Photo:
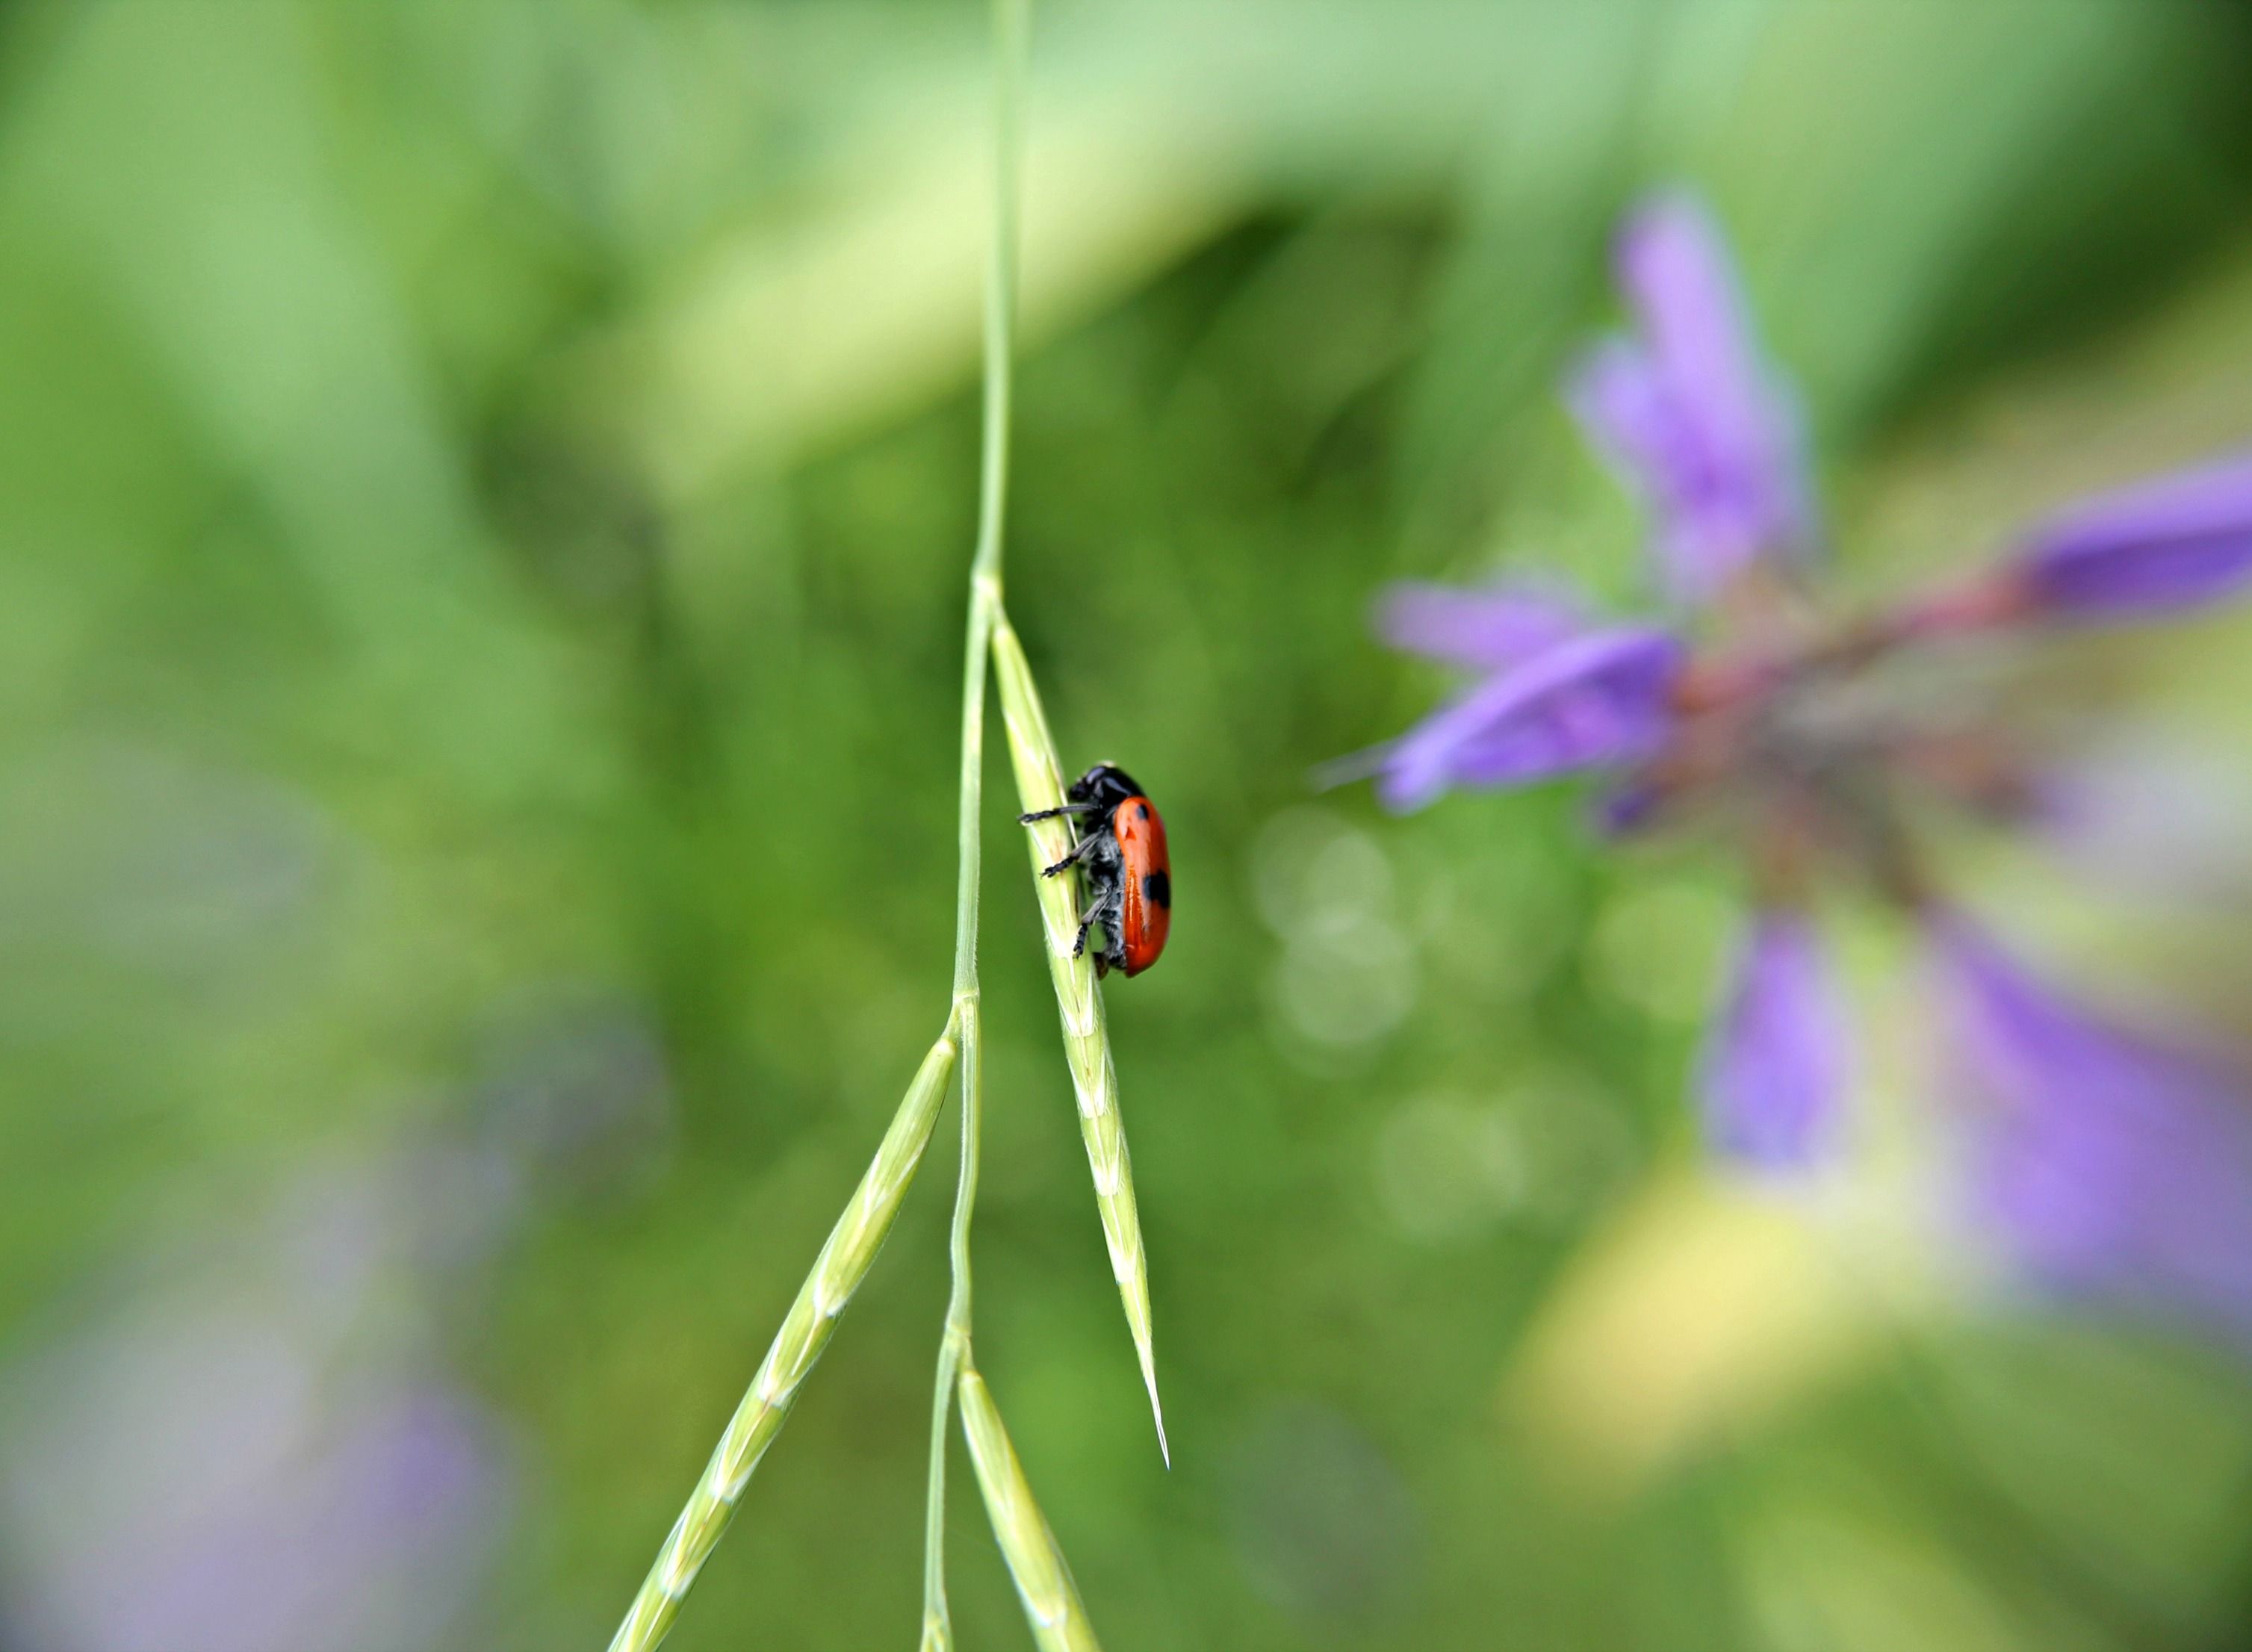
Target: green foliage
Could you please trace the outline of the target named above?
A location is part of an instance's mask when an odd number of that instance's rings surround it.
[[[1557,564],[1637,601],[1633,520],[1553,405],[1562,352],[1606,318],[1602,239],[1635,191],[1678,177],[1706,190],[1735,236],[1776,355],[1805,382],[1851,579],[1880,588],[2086,487],[2246,440],[2251,84],[2242,8],[2112,0],[1540,4],[1074,3],[1043,13],[1032,76],[1009,607],[1067,762],[1125,761],[1164,807],[1181,904],[1163,967],[1109,992],[1175,1467],[1159,1466],[1114,1300],[1026,880],[989,880],[978,1356],[1091,1617],[1114,1648],[2215,1647],[2242,1637],[2252,1399],[2228,1357],[2067,1322],[1917,1321],[1602,1495],[1508,1400],[1527,1344],[1688,1134],[1680,1098],[1720,905],[1692,858],[1623,864],[1585,843],[1571,796],[1471,799],[1393,822],[1360,791],[1310,795],[1315,765],[1397,731],[1440,687],[1369,641],[1366,602],[1384,578]],[[986,216],[984,17],[960,5],[55,3],[0,21],[0,1000],[11,1098],[0,1113],[0,1328],[31,1348],[115,1259],[212,1225],[301,1163],[484,1127],[500,1027],[590,991],[645,1017],[664,1058],[665,1128],[532,1177],[528,1213],[438,1315],[446,1355],[513,1425],[526,1489],[462,1643],[546,1649],[608,1635],[925,1049],[949,948],[963,558],[976,511],[977,287]],[[757,1477],[670,1647],[900,1645],[917,1625],[929,1358],[946,1292],[943,1200],[923,1193]],[[966,1499],[956,1500],[952,1614],[963,1646],[1023,1644],[1011,1584]],[[2179,698],[2240,741],[2246,699]],[[2221,635],[2184,652],[2242,691]],[[2240,975],[2197,986],[2245,1025]],[[1016,800],[992,788],[985,837],[1005,843]]]

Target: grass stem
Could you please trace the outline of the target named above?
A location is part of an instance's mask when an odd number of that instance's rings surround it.
[[[1000,614],[1007,483],[1021,149],[1021,103],[1028,29],[1027,0],[994,0],[992,13],[997,47],[994,210],[985,293],[982,445],[977,527],[970,570],[965,643],[959,782],[957,920],[953,985],[956,1024],[963,1034],[961,1162],[949,1238],[951,1288],[935,1374],[926,1505],[925,1580],[921,1642],[925,1652],[949,1652],[953,1643],[944,1574],[946,1439],[951,1395],[971,1356],[972,1289],[970,1231],[977,1190],[982,1128],[982,1022],[977,968],[985,701],[992,635]]]

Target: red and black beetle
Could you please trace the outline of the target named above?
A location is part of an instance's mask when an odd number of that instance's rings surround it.
[[[1171,892],[1165,829],[1157,809],[1133,779],[1114,765],[1099,762],[1068,787],[1065,806],[1019,816],[1024,823],[1062,816],[1069,819],[1079,838],[1072,853],[1042,871],[1052,878],[1076,864],[1083,869],[1092,899],[1081,915],[1073,956],[1084,953],[1091,927],[1101,925],[1105,940],[1095,956],[1099,975],[1116,968],[1130,977],[1155,963],[1168,938]]]

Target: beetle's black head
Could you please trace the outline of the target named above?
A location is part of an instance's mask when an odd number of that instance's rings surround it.
[[[1069,787],[1068,795],[1070,802],[1096,804],[1106,815],[1127,798],[1143,795],[1139,785],[1122,769],[1109,763],[1099,763],[1091,767]]]

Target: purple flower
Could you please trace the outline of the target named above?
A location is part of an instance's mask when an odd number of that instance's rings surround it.
[[[1670,194],[1640,207],[1619,239],[1616,271],[1633,324],[1581,358],[1566,389],[1582,425],[1645,503],[1651,557],[1677,605],[1712,604],[1695,653],[1664,629],[1594,622],[1565,598],[1514,585],[1459,593],[1421,585],[1394,589],[1379,621],[1393,645],[1480,674],[1470,688],[1390,746],[1338,773],[1377,774],[1388,806],[1415,809],[1450,787],[1518,785],[1580,769],[1608,771],[1596,822],[1614,835],[1698,819],[1716,823],[1755,890],[1791,894],[1831,873],[1932,924],[1973,1106],[1965,1126],[1979,1219],[2029,1277],[2084,1296],[2135,1296],[2223,1322],[2252,1339],[2252,1121],[2244,1085],[2216,1062],[2118,1030],[2039,984],[1964,920],[1934,904],[1946,885],[1925,824],[1937,803],[2021,832],[2091,818],[2085,799],[2041,808],[2054,754],[2033,741],[1998,671],[2019,657],[1980,640],[2052,621],[2116,620],[2177,612],[2252,588],[2252,453],[2095,500],[2032,531],[2013,559],[1871,614],[1826,616],[1800,562],[1820,541],[1796,401],[1760,351],[1716,226],[1692,199]],[[1699,1063],[1707,1132],[1717,1154],[1763,1170],[1818,1164],[1836,1142],[1852,1059],[1844,1016],[1809,923],[1794,910],[1763,912],[1747,935],[1732,991]]]
[[[430,1193],[479,1196],[483,1182],[449,1179],[441,1154],[420,1153],[331,1167],[291,1178],[272,1205],[202,1234],[177,1235],[92,1296],[98,1306],[58,1340],[19,1350],[0,1371],[0,1570],[20,1586],[0,1594],[0,1642],[72,1652],[335,1652],[455,1645],[510,1524],[515,1465],[501,1420],[434,1365],[421,1305],[430,1229],[445,1225]]]
[[[2240,1337],[2252,1336],[2252,1114],[2242,1079],[2207,1055],[2116,1027],[2052,990],[1958,914],[1938,919],[1933,934],[1956,1020],[1957,1046],[1977,1110],[1971,1136],[1972,1212],[2036,1281],[2077,1296],[2137,1298],[2219,1323]]]
[[[1421,807],[1450,786],[1520,784],[1585,768],[1624,765],[1646,757],[1663,743],[1673,718],[1669,697],[1684,654],[1679,640],[1655,628],[1622,627],[1584,632],[1539,652],[1519,666],[1499,671],[1411,730],[1380,753],[1380,795],[1388,807],[1403,811]]]
[[[0,1456],[0,1553],[25,1582],[5,1609],[8,1642],[87,1652],[343,1652],[369,1645],[411,1649],[444,1644],[476,1589],[507,1524],[509,1461],[493,1418],[444,1380],[395,1370],[362,1371],[302,1326],[210,1293],[150,1301],[10,1371],[5,1399],[10,1442]]]
[[[2172,614],[2236,594],[2252,582],[2252,453],[2098,497],[2036,528],[2016,566],[2035,611],[2071,618],[2098,620]]]
[[[1389,587],[1377,614],[1377,630],[1395,649],[1476,670],[1492,671],[1508,667],[1588,628],[1584,608],[1567,594],[1520,584],[1498,584],[1481,590],[1466,591],[1432,584],[1408,582]]]
[[[1719,1152],[1756,1169],[1800,1169],[1818,1162],[1833,1142],[1851,1059],[1846,1026],[1810,922],[1796,912],[1769,911],[1756,920],[1741,954],[1731,1001],[1704,1059],[1702,1077],[1708,1135]]]
[[[1616,273],[1638,325],[1635,337],[1608,338],[1589,351],[1570,375],[1566,399],[1592,439],[1651,511],[1652,554],[1677,600],[1702,602],[1760,557],[1802,553],[1817,538],[1799,416],[1792,394],[1759,353],[1724,244],[1706,211],[1686,196],[1668,194],[1646,204],[1630,219],[1616,247]]]

